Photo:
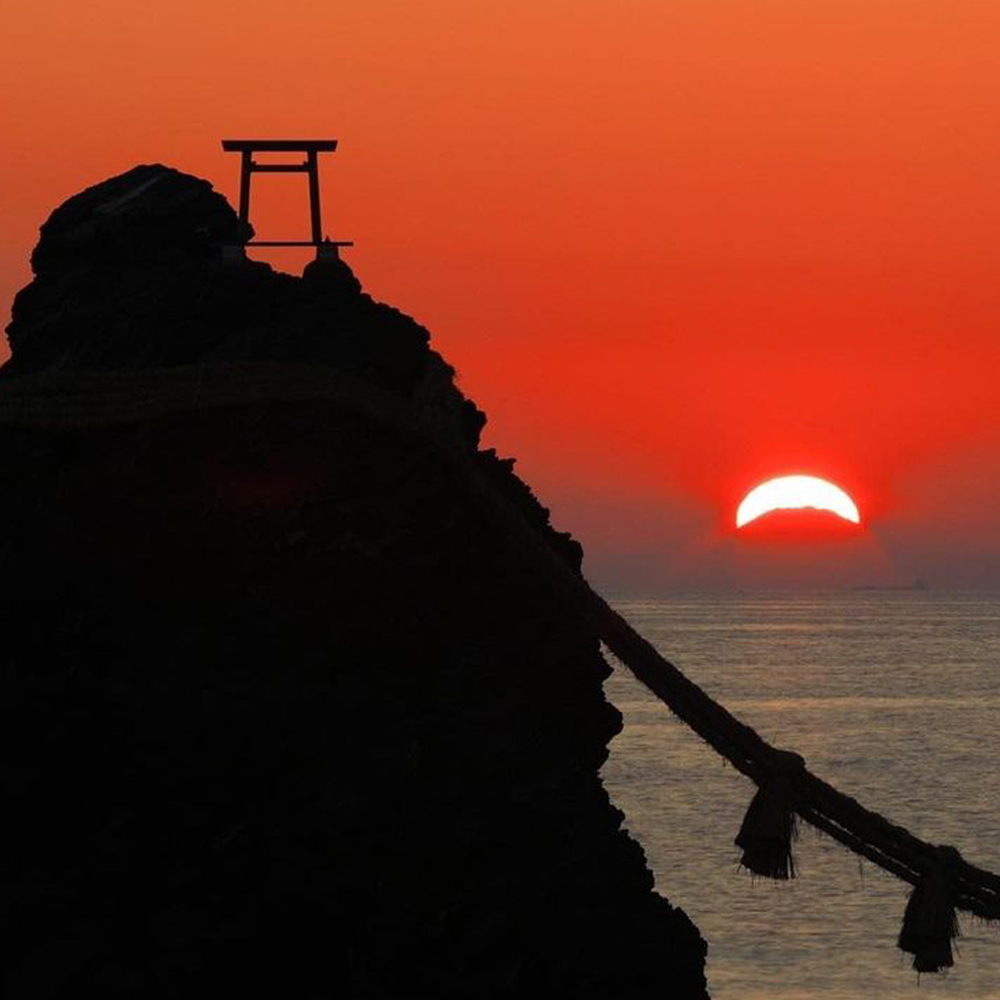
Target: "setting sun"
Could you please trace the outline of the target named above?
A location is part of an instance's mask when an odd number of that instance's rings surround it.
[[[736,527],[741,528],[763,515],[775,510],[811,508],[829,511],[846,520],[856,524],[861,521],[857,506],[848,494],[836,485],[818,477],[806,475],[790,475],[771,479],[757,486],[748,493],[738,507],[736,515]]]

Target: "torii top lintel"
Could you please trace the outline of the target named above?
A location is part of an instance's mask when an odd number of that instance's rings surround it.
[[[335,151],[337,147],[337,139],[229,139],[222,141],[223,150],[229,151],[252,152],[256,151],[267,152],[286,152]]]
[[[351,241],[331,241],[323,239],[320,210],[318,163],[318,153],[336,151],[337,139],[223,139],[222,143],[223,151],[241,152],[241,173],[239,215],[242,230],[247,233],[249,227],[250,179],[254,172],[277,173],[302,172],[308,174],[312,239],[308,241],[256,241],[244,244],[250,246],[352,246]],[[253,152],[301,152],[306,154],[306,161],[298,163],[258,163],[253,160]]]

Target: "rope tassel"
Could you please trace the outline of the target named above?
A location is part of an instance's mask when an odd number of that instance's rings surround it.
[[[960,852],[950,847],[938,847],[936,864],[914,888],[908,900],[898,941],[898,948],[913,955],[913,968],[919,972],[936,972],[953,965],[952,942],[960,936],[960,930],[955,910],[952,883],[948,868],[956,862],[961,862]]]
[[[797,837],[794,786],[794,771],[804,768],[805,762],[798,754],[776,751],[773,770],[759,787],[751,802],[734,843],[742,849],[740,865],[755,874],[772,879],[787,880],[796,876],[791,842]]]

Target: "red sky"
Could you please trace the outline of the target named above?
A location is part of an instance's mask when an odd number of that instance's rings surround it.
[[[237,162],[218,148],[222,135],[333,135],[342,148],[324,163],[324,218],[330,236],[357,240],[349,259],[370,292],[410,313],[432,330],[436,347],[458,368],[462,385],[491,415],[487,442],[518,458],[520,471],[587,548],[589,575],[608,589],[763,584],[806,575],[815,582],[885,582],[923,576],[933,585],[1000,585],[1000,403],[995,385],[1000,361],[1000,5],[992,0],[332,0],[176,0],[145,5],[129,0],[0,0],[0,224],[0,302],[25,283],[38,225],[68,194],[139,162],[160,161],[206,177],[233,200]],[[867,523],[864,540],[840,546],[749,546],[727,529],[742,490],[784,471],[827,475],[855,495]],[[274,236],[304,231],[306,212],[301,176],[256,179],[254,223]]]

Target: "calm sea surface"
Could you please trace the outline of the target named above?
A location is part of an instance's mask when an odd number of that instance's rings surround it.
[[[814,772],[926,840],[956,845],[969,861],[1000,871],[1000,597],[927,591],[688,596],[611,602],[675,665],[771,742],[802,754]],[[733,843],[754,786],[706,746],[619,665],[605,689],[624,716],[624,731],[612,744],[604,782],[646,852],[660,891],[690,915],[709,943],[708,981],[714,1000],[883,997],[1000,998],[1000,930],[960,914],[962,933],[955,967],[946,974],[918,977],[895,944],[909,888],[804,826],[795,850],[799,878],[786,884],[755,880],[737,869],[738,852]]]

